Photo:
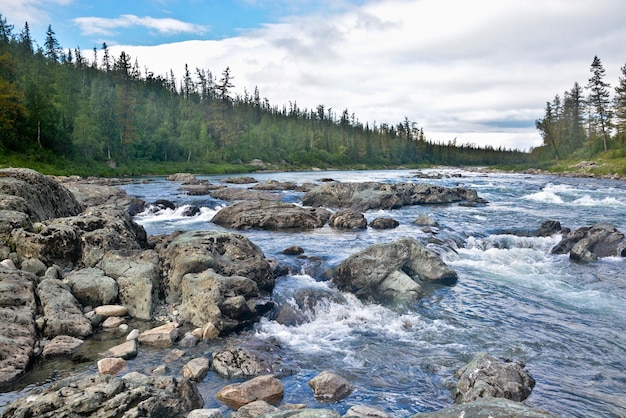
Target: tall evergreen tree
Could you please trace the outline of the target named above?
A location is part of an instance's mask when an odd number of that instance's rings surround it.
[[[610,103],[610,99],[609,90],[610,84],[604,81],[605,71],[599,58],[595,56],[590,69],[592,76],[589,80],[587,87],[590,92],[589,96],[590,114],[590,124],[597,132],[603,141],[604,151],[607,151],[607,141],[610,135],[612,114]]]
[[[52,29],[51,25],[49,25],[46,34],[46,39],[44,45],[45,50],[44,51],[45,56],[52,62],[58,62],[60,57],[60,45],[58,41],[55,36],[55,32]]]
[[[618,86],[615,87],[614,107],[615,111],[615,127],[617,131],[618,136],[622,137],[626,136],[626,64],[621,69],[621,74],[619,78]]]

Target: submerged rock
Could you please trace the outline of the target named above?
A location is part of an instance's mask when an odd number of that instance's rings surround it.
[[[422,285],[429,282],[436,282],[447,283],[456,281],[457,276],[456,272],[446,265],[438,255],[425,247],[417,241],[407,237],[388,243],[373,245],[351,256],[340,264],[333,274],[332,281],[343,291],[348,291],[363,299],[370,299],[380,302],[416,300],[422,293]]]
[[[519,418],[555,418],[556,416],[548,412],[533,408],[528,407],[521,403],[502,398],[488,398],[484,399],[479,399],[472,402],[452,406],[438,411],[426,413],[420,413],[412,415],[411,418],[457,418],[461,417],[472,418],[492,418],[496,417]]]

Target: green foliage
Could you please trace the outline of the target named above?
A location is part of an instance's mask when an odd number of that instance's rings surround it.
[[[253,94],[233,95],[235,77],[228,66],[217,80],[209,70],[186,68],[179,85],[172,74],[156,76],[148,70],[142,75],[138,62],[123,51],[118,58],[111,56],[105,43],[99,51],[94,48],[94,61],[88,64],[79,49],[63,52],[50,25],[43,48],[34,52],[28,26],[15,36],[10,25],[0,15],[0,107],[7,110],[0,115],[1,147],[7,165],[14,158],[49,173],[64,174],[129,175],[178,171],[205,172],[230,172],[251,170],[245,163],[255,158],[286,168],[414,166],[420,164],[479,165],[509,164],[526,161],[528,154],[512,150],[427,142],[422,128],[407,118],[395,125],[362,123],[345,108],[339,115],[322,104],[313,109],[301,108],[294,102],[280,108],[261,98],[257,87]]]

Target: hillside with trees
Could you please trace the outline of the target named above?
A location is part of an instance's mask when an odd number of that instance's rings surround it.
[[[347,109],[338,112],[321,104],[312,109],[302,108],[294,101],[281,106],[273,105],[255,88],[242,94],[233,94],[235,76],[228,67],[216,75],[210,70],[185,66],[182,79],[177,80],[172,72],[157,76],[126,53],[113,57],[105,43],[87,54],[79,49],[62,49],[50,25],[42,48],[33,40],[27,23],[19,33],[0,14],[0,164],[9,164],[16,159],[45,163],[81,174],[138,174],[160,170],[217,171],[235,166],[241,171],[250,160],[259,159],[285,169],[320,167],[374,167],[429,164],[465,165],[496,165],[524,163],[529,155],[520,151],[470,145],[457,146],[455,142],[437,143],[428,140],[422,128],[407,118],[396,124],[363,122]]]
[[[542,146],[535,148],[531,153],[533,161],[575,161],[598,158],[613,160],[613,171],[622,175],[626,174],[626,165],[622,159],[626,157],[626,65],[622,66],[618,84],[611,99],[611,85],[605,81],[605,70],[600,59],[596,56],[593,60],[590,69],[591,76],[584,88],[577,82],[561,96],[557,94],[552,101],[546,103],[544,117],[536,121],[536,126],[543,138]]]

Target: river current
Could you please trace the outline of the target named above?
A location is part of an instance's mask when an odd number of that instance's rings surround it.
[[[307,313],[309,321],[290,327],[265,318],[239,338],[256,337],[278,343],[297,372],[281,379],[285,387],[285,403],[305,403],[312,407],[328,407],[343,413],[353,404],[368,404],[398,417],[441,409],[452,404],[450,388],[455,371],[481,350],[497,357],[523,361],[537,383],[526,404],[566,417],[626,417],[626,260],[614,256],[585,264],[573,263],[567,255],[552,255],[549,250],[560,240],[560,236],[537,238],[512,235],[506,231],[534,231],[546,220],[557,220],[572,229],[607,221],[626,232],[626,182],[538,175],[487,173],[450,169],[419,171],[437,178],[424,179],[411,170],[255,173],[257,181],[275,180],[301,183],[318,182],[322,177],[344,182],[366,181],[393,182],[407,181],[474,188],[489,204],[470,207],[456,204],[412,206],[394,210],[365,211],[368,221],[380,216],[395,218],[401,226],[391,230],[345,231],[327,227],[297,232],[241,231],[269,257],[290,268],[291,274],[278,278],[273,298],[280,303],[293,303],[291,296],[298,287],[316,287],[336,294],[324,273],[354,253],[369,246],[407,236],[426,242],[434,234],[443,245],[429,244],[460,277],[455,285],[433,288],[420,300],[407,306],[392,308],[362,302],[348,294]],[[227,203],[205,196],[190,196],[178,191],[180,184],[157,177],[123,186],[127,192],[149,202],[164,198],[176,202],[180,209],[140,214],[134,219],[152,235],[182,230],[220,229],[210,218]],[[306,382],[323,370],[332,370],[351,381],[357,389],[347,398],[335,404],[317,404]],[[211,373],[199,385],[207,408],[221,408],[213,394],[229,382]],[[141,349],[137,359],[129,362],[139,371],[162,361],[163,354]],[[423,213],[430,216],[440,225],[429,233],[411,222]],[[14,397],[21,396],[40,384],[33,382],[11,393],[0,394],[0,406]],[[306,258],[283,255],[283,249],[295,245],[304,248]],[[198,205],[202,211],[194,217],[180,216],[183,205]],[[299,203],[303,193],[289,191],[281,192],[283,201]],[[225,176],[197,176],[217,184]],[[219,347],[203,346],[206,353]]]

